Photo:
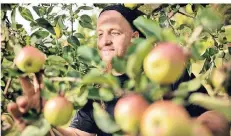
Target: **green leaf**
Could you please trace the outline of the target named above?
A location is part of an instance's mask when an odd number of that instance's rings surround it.
[[[41,119],[40,119],[33,123],[33,125],[37,126],[39,128],[40,134],[41,136],[45,135],[44,136],[48,133],[51,128],[51,127],[50,123],[45,119],[43,118]]]
[[[89,6],[81,6],[77,9],[79,10],[83,9],[84,10],[92,10],[93,8]]]
[[[44,72],[45,75],[51,77],[55,77],[60,75],[60,71],[56,69],[58,68],[54,67],[47,67]]]
[[[88,46],[80,46],[79,48],[78,46],[77,53],[82,59],[83,59],[87,61],[89,61],[93,60],[95,56],[94,55],[94,51],[93,50],[95,49]]]
[[[46,38],[49,34],[49,32],[40,30],[36,31],[30,36],[33,37],[34,36],[38,39],[42,39]]]
[[[13,62],[8,60],[7,59],[3,57],[3,59],[1,63],[1,68],[3,69],[4,68],[8,68],[12,66],[13,64]]]
[[[40,19],[36,19],[37,24],[41,27],[47,30],[51,33],[55,35],[55,32],[53,27],[47,20],[43,18],[38,18]]]
[[[101,130],[107,133],[113,133],[120,130],[120,128],[114,121],[107,112],[103,109],[101,107],[98,103],[94,102],[93,105],[94,108],[93,113],[94,118],[97,125]]]
[[[127,73],[129,76],[129,77],[134,79],[135,78],[138,76],[140,76],[142,69],[143,65],[143,61],[146,55],[150,52],[153,47],[153,42],[154,44],[155,39],[150,37],[151,38],[147,38],[149,39],[143,41],[137,46],[136,51],[136,52],[129,56],[127,64],[127,68],[126,69]]]
[[[199,51],[197,47],[198,47],[196,43],[194,43],[191,47],[192,58],[196,60],[202,60],[203,59],[200,55]]]
[[[161,29],[158,23],[153,21],[153,20],[145,18],[146,17],[141,16],[139,17],[133,21],[134,25],[147,37],[154,37],[158,40],[162,40],[161,33]]]
[[[113,76],[108,74],[104,74],[100,71],[96,69],[92,69],[89,73],[84,76],[82,82],[84,84],[100,84],[107,85],[115,89],[118,88],[119,88],[119,83],[116,77]]]
[[[48,55],[47,62],[49,65],[65,65],[66,64],[66,60],[60,56],[52,55],[50,55],[49,57]]]
[[[78,39],[74,36],[70,36],[70,38],[69,36],[67,40],[68,42],[68,43],[72,45],[75,49],[76,48],[81,45],[80,44],[80,43]]]
[[[113,94],[113,90],[108,88],[100,88],[99,90],[99,94],[100,98],[104,101],[109,101],[113,100],[114,96]]]
[[[84,28],[93,29],[93,27],[91,23],[82,21],[83,20],[79,20],[79,24]]]
[[[80,72],[76,70],[70,70],[72,71],[67,71],[69,72],[65,75],[68,77],[77,77],[75,78],[80,77]]]
[[[85,38],[83,34],[79,33],[75,33],[74,35],[78,38]]]
[[[74,106],[78,108],[78,107],[82,107],[83,106],[87,103],[88,99],[87,100],[88,95],[88,91],[86,86],[85,85],[81,85],[77,87],[76,87],[69,91],[67,91],[65,96],[67,96],[68,100],[70,100],[74,105]]]
[[[64,19],[63,15],[58,15],[54,20],[54,24],[59,24],[57,25],[61,28],[59,29],[65,29],[68,27],[66,26],[65,26],[63,22],[64,22],[63,17]]]
[[[40,133],[40,132],[39,128],[38,128],[34,126],[30,125],[31,126],[28,126],[25,128],[21,134],[21,136],[41,136]]]
[[[5,85],[4,81],[2,79],[1,81],[1,86],[4,87]]]
[[[113,57],[112,61],[112,65],[113,69],[115,69],[117,72],[121,73],[125,73],[126,71],[126,65],[127,63],[126,62],[128,61],[123,58],[119,57]]]
[[[205,60],[203,66],[200,72],[198,73],[201,74],[207,71],[212,65],[213,64],[210,58],[206,59]]]
[[[231,121],[231,105],[229,101],[224,99],[208,96],[208,95],[200,93],[192,93],[194,94],[190,95],[189,100],[190,103],[204,107],[209,110],[214,110],[226,116],[229,121]]]
[[[20,75],[24,73],[20,71],[16,68],[10,68],[6,69],[6,70],[9,75],[9,76],[14,77],[20,76]]]
[[[12,28],[16,29],[16,23],[15,19],[16,13],[16,9],[15,7],[12,11],[11,15],[11,19],[12,25],[11,23],[12,27]]]
[[[100,89],[96,88],[91,87],[93,88],[88,88],[88,99],[101,100],[101,98],[99,94],[99,90]]]
[[[35,12],[36,12],[39,17],[40,17],[46,14],[46,8],[44,7],[34,6],[32,7]]]
[[[206,49],[206,50],[202,55],[203,58],[209,58],[214,55],[218,53],[218,50],[213,48],[210,48]]]
[[[50,6],[47,10],[47,14],[51,13],[52,9],[53,11],[54,6]]]
[[[201,10],[202,11],[198,13],[196,17],[196,24],[200,24],[201,25],[207,30],[212,31],[216,29],[221,26],[222,23],[221,18],[218,13],[214,10],[210,8],[205,8]]]
[[[177,38],[172,29],[170,28],[166,28],[162,30],[162,33],[163,41],[167,41],[175,43],[179,42],[177,40]]]
[[[226,26],[224,27],[225,29],[225,35],[228,42],[231,42],[231,25]]]
[[[28,9],[24,7],[20,7],[18,8],[20,13],[23,18],[29,21],[34,21],[34,19],[29,9]]]
[[[53,92],[57,92],[54,86],[50,80],[46,78],[44,78],[43,82],[45,86],[49,91]]]
[[[174,94],[178,96],[179,95],[183,96],[187,96],[188,94],[189,93],[197,90],[201,87],[201,83],[199,78],[194,78],[194,79],[189,81],[180,83],[180,84],[176,91],[174,91]]]
[[[85,14],[86,15],[82,15],[80,18],[82,22],[84,22],[91,23],[92,21],[91,17]]]

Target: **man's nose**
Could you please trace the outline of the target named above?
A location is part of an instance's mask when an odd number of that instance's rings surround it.
[[[110,36],[111,35],[104,35],[101,40],[102,45],[101,43],[102,46],[107,46],[112,44],[112,40]]]

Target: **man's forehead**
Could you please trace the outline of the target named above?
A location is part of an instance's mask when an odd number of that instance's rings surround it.
[[[129,25],[128,21],[118,12],[113,10],[108,10],[110,11],[106,11],[101,14],[98,19],[97,23],[97,27],[98,27],[103,24],[113,24],[111,25],[116,24],[121,25],[125,24]]]

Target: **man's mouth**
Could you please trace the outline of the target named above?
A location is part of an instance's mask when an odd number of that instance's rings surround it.
[[[102,55],[104,56],[108,56],[113,54],[114,49],[110,48],[103,48],[101,51]]]

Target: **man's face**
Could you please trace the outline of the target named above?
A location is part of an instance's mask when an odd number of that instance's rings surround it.
[[[134,33],[131,27],[125,18],[118,12],[113,10],[109,10],[102,13],[98,19],[97,24],[97,36],[98,34],[97,42],[99,53],[103,61],[107,62],[111,62],[112,58],[115,56],[122,56],[125,54],[127,47],[131,45],[131,38],[133,37]]]

